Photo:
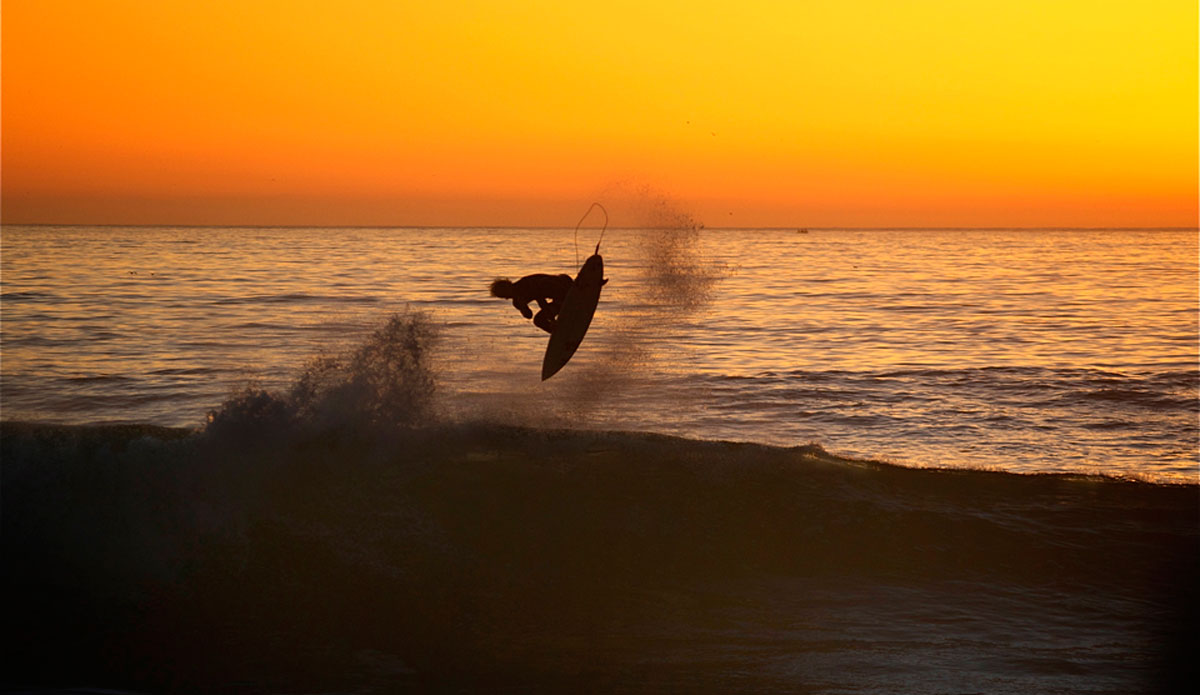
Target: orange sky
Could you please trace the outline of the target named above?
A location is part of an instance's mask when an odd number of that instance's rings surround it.
[[[814,0],[713,2],[452,2],[253,0],[3,0],[2,9],[2,211],[5,223],[344,224],[573,224],[590,202],[648,186],[672,198],[709,226],[1193,226],[1198,222],[1197,11],[1195,0],[1127,2]]]

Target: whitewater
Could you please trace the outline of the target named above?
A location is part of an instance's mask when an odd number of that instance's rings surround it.
[[[571,230],[3,227],[2,377],[4,690],[59,693],[87,687],[119,692],[540,692],[1079,693],[1186,692],[1195,688],[1200,579],[1194,230],[711,230],[661,207],[640,226],[605,233],[606,287],[591,332],[570,365],[544,385],[538,376],[545,335],[485,289],[493,277],[573,271]]]

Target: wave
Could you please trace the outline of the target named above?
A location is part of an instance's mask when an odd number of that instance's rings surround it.
[[[53,293],[38,291],[14,291],[10,292],[4,292],[0,293],[0,301],[18,301],[31,300],[40,301],[55,298]]]
[[[857,371],[835,370],[816,371],[804,370],[769,371],[754,375],[723,376],[724,379],[783,380],[800,378],[817,381],[850,378],[913,380],[947,380],[959,383],[972,383],[985,382],[999,385],[1024,388],[1057,384],[1063,387],[1102,387],[1137,382],[1164,387],[1200,390],[1200,372],[1195,369],[1157,371],[1142,373],[1115,372],[1102,369],[1037,367],[1031,366],[987,366],[962,368],[946,367],[931,367]]]
[[[360,296],[328,295],[320,295],[305,293],[287,293],[283,294],[271,294],[224,298],[212,301],[212,305],[223,306],[273,304],[313,303],[322,305],[331,304],[374,304],[380,301],[378,297],[366,295]]]
[[[1197,488],[1092,477],[911,469],[834,457],[814,446],[783,448],[616,432],[586,432],[406,419],[397,425],[328,426],[327,414],[307,420],[228,408],[204,431],[138,425],[73,427],[8,422],[2,428],[4,603],[8,682],[205,691],[234,687],[245,691],[431,689],[806,691],[879,692],[918,682],[958,690],[986,675],[994,692],[1090,692],[1173,687],[1196,672],[1186,670],[1196,642]],[[933,645],[960,660],[954,670],[925,659]],[[254,413],[244,427],[229,425],[234,413]],[[1047,631],[1071,637],[1038,648]]]
[[[405,311],[391,316],[358,346],[344,355],[324,355],[311,360],[286,392],[278,393],[256,388],[248,388],[230,398],[220,408],[209,413],[206,431],[213,436],[237,436],[256,439],[291,435],[300,430],[324,434],[345,431],[375,430],[422,424],[432,417],[436,378],[427,358],[437,339],[437,330],[421,312]]]
[[[722,402],[721,409],[749,412],[801,407],[805,418],[828,424],[872,424],[887,427],[890,432],[911,432],[913,442],[932,442],[931,438],[954,427],[976,428],[979,443],[995,436],[994,423],[1013,422],[1022,433],[1055,432],[1059,437],[1033,437],[1027,444],[1040,447],[1026,452],[1046,469],[1054,469],[1054,457],[1067,458],[1080,447],[1079,432],[1100,429],[1122,430],[1145,441],[1148,436],[1161,444],[1159,452],[1191,447],[1190,460],[1195,461],[1195,443],[1200,431],[1197,421],[1200,373],[1193,369],[1127,373],[1093,369],[1064,369],[1016,366],[968,368],[917,368],[865,371],[828,370],[824,371],[796,370],[732,376],[703,376],[698,379]],[[919,461],[920,450],[909,452],[908,460]]]
[[[916,469],[832,456],[817,446],[779,447],[611,431],[573,431],[490,422],[465,412],[452,419],[440,411],[432,353],[439,335],[424,313],[396,313],[355,348],[312,360],[285,389],[247,388],[230,396],[198,430],[139,425],[76,426],[7,422],[0,425],[6,671],[3,684],[211,692],[486,691],[893,692],[913,686],[952,693],[988,684],[991,692],[1165,692],[1195,684],[1200,571],[1197,485],[1166,485],[1094,476]],[[812,376],[794,373],[771,377],[785,390]]]

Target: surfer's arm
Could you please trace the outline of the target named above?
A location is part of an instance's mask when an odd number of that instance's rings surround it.
[[[528,306],[528,299],[522,302],[520,298],[513,298],[513,304],[527,320],[533,317],[533,313]]]

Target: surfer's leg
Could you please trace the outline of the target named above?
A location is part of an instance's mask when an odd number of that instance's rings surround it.
[[[547,310],[543,310],[534,315],[533,323],[543,330],[549,333],[552,333],[556,325],[556,320],[553,314]]]

